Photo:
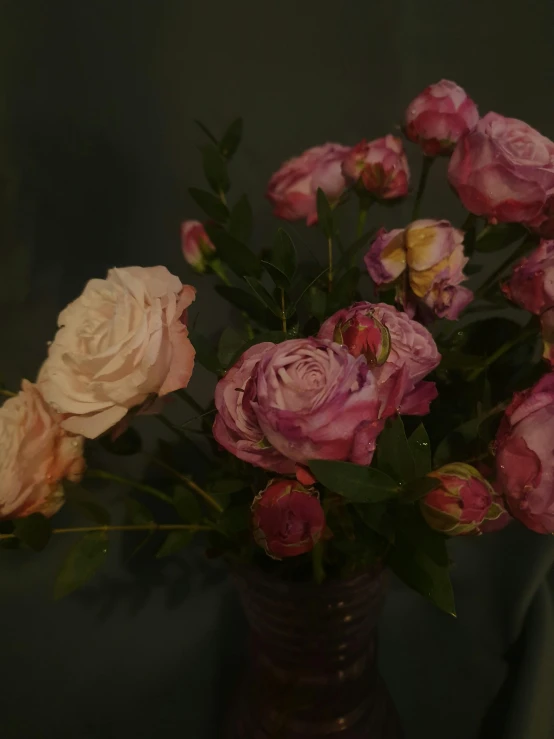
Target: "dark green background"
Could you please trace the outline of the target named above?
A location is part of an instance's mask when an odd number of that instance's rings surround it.
[[[198,116],[218,131],[238,113],[246,118],[246,139],[232,171],[236,192],[248,191],[255,210],[257,241],[262,245],[274,226],[263,192],[266,180],[284,158],[330,139],[347,144],[385,134],[398,124],[408,101],[427,84],[446,76],[463,85],[481,107],[524,119],[554,139],[552,8],[550,0],[448,2],[435,0],[297,1],[71,0],[0,2],[0,157],[2,176],[0,251],[0,374],[12,387],[22,375],[33,378],[53,333],[57,312],[81,290],[85,281],[114,265],[162,263],[191,282],[179,251],[179,221],[200,215],[188,197],[187,186],[200,184],[199,135],[191,120]],[[214,739],[244,646],[244,624],[223,570],[203,562],[202,554],[129,572],[114,552],[107,573],[79,595],[54,605],[49,598],[55,568],[68,542],[55,541],[40,557],[4,551],[0,560],[0,624],[4,636],[1,654],[0,718],[2,739],[169,738]],[[554,542],[514,527],[486,538],[453,542],[454,578],[460,618],[451,620],[394,583],[382,622],[381,665],[411,739],[546,739],[553,736],[554,652]],[[445,187],[443,164],[434,171],[422,215],[457,218],[460,208]],[[208,280],[197,280],[199,325],[210,332],[228,320]],[[190,387],[204,400],[210,395],[209,379],[199,371]],[[121,468],[129,474],[140,474],[139,460],[130,459]],[[155,433],[152,420],[142,423],[147,436]]]

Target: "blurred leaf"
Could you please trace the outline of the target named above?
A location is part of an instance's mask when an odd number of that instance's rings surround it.
[[[237,534],[250,529],[252,516],[251,507],[251,503],[245,503],[230,507],[223,513],[217,524],[218,529],[225,535],[232,537]]]
[[[401,495],[403,502],[414,502],[419,500],[433,490],[439,487],[441,483],[437,478],[429,477],[422,477],[412,481],[403,489]]]
[[[242,195],[233,208],[232,207],[229,227],[229,231],[234,238],[241,242],[246,243],[250,238],[252,230],[253,214],[247,195]]]
[[[460,351],[456,350],[450,351],[446,350],[442,355],[440,366],[440,369],[453,370],[457,370],[461,371],[474,369],[483,365],[483,358],[475,355],[469,354],[461,350]]]
[[[326,267],[307,284],[297,298],[293,305],[294,311],[305,295],[321,278],[324,275],[328,272],[328,267]]]
[[[112,430],[100,437],[98,440],[102,447],[112,454],[125,456],[139,453],[142,449],[142,440],[140,434],[132,427],[128,427],[121,433],[116,438],[112,438]]]
[[[63,484],[65,497],[68,504],[83,513],[85,517],[102,525],[109,525],[111,519],[109,511],[100,503],[97,496],[92,494],[77,483],[73,483],[67,480]]]
[[[502,223],[494,226],[489,226],[477,236],[475,247],[477,251],[484,252],[493,252],[504,248],[524,236],[527,232],[525,228],[519,224],[511,223]]]
[[[395,522],[397,538],[406,541],[412,546],[423,551],[437,566],[449,566],[449,559],[446,544],[447,539],[444,535],[431,529],[421,514],[420,508],[418,504],[404,506],[396,512]]]
[[[432,470],[432,452],[429,437],[422,422],[410,436],[408,442],[414,463],[414,473],[417,478],[422,477]]]
[[[241,349],[246,342],[246,338],[237,332],[232,326],[228,326],[223,331],[220,337],[218,348],[218,357],[220,364],[223,368],[228,368],[231,364],[232,360]]]
[[[317,584],[321,584],[326,579],[326,574],[323,562],[324,558],[324,549],[323,542],[319,541],[315,545],[312,550],[311,557],[312,555],[312,567],[314,580]]]
[[[297,258],[295,246],[289,234],[284,229],[278,229],[271,254],[271,263],[287,277],[289,282],[293,280],[297,267]]]
[[[284,273],[274,265],[266,261],[261,260],[261,264],[270,276],[277,287],[286,290],[290,287],[290,281],[286,274]]]
[[[479,441],[478,431],[480,423],[479,418],[473,418],[457,427],[444,438],[436,448],[434,456],[434,467],[440,467],[449,462],[462,460],[471,455],[473,451],[477,451],[472,446],[472,442]]]
[[[366,246],[367,246],[375,234],[376,229],[373,228],[354,241],[344,252],[337,262],[335,270],[337,274],[353,265],[359,251]]]
[[[213,219],[217,222],[225,222],[229,216],[228,208],[224,205],[218,197],[211,193],[197,188],[189,188],[189,193],[198,206],[205,212],[208,217]]]
[[[313,286],[307,291],[305,300],[309,314],[317,319],[321,323],[326,315],[327,293],[316,286]]]
[[[385,503],[373,503],[369,504],[359,504],[354,507],[362,520],[370,529],[383,536],[389,541],[394,541],[394,521],[389,513]]]
[[[217,480],[211,483],[207,486],[207,490],[214,495],[218,495],[231,494],[242,490],[248,487],[248,481],[236,478],[222,478],[224,479]]]
[[[129,496],[125,497],[125,504],[127,519],[132,525],[139,525],[148,524],[153,522],[153,514],[147,507],[135,499]]]
[[[259,299],[250,293],[242,289],[226,285],[216,285],[215,290],[225,299],[234,306],[247,313],[249,317],[256,321],[257,323],[270,328],[277,325],[275,315],[267,310],[261,309]]]
[[[217,374],[218,374],[221,368],[215,349],[211,345],[208,339],[202,334],[193,331],[190,335],[191,342],[196,352],[196,360],[204,367],[208,370]]]
[[[469,277],[478,274],[482,271],[483,267],[483,265],[473,264],[469,264],[464,267],[464,271],[465,275]]]
[[[415,477],[415,466],[410,447],[406,436],[402,419],[398,416],[387,421],[384,429],[379,436],[377,442],[376,465],[381,471],[400,482],[408,482]]]
[[[239,117],[231,123],[225,132],[221,140],[220,146],[220,150],[223,156],[227,159],[231,159],[236,152],[240,144],[243,133],[243,119]]]
[[[246,245],[235,238],[225,231],[208,225],[206,228],[208,235],[215,246],[219,258],[230,267],[237,276],[242,277],[246,275],[254,276],[260,274],[260,263],[258,258]]]
[[[326,487],[353,502],[363,503],[377,502],[398,497],[398,485],[386,474],[374,468],[365,467],[346,462],[341,462],[325,460],[313,460],[309,462],[309,466],[316,479]]]
[[[213,134],[207,127],[206,125],[199,120],[195,119],[194,121],[196,124],[201,130],[215,145],[219,145],[217,140],[215,136]]]
[[[204,174],[210,186],[218,195],[222,192],[227,192],[230,185],[227,169],[226,161],[222,156],[218,149],[210,145],[202,147],[202,157]]]
[[[203,516],[201,507],[195,493],[184,486],[176,486],[174,489],[174,503],[176,511],[183,522],[189,524],[197,524]]]
[[[156,558],[162,558],[176,554],[189,545],[192,540],[194,535],[193,532],[186,530],[175,530],[168,533],[164,542],[156,554]]]
[[[318,221],[327,238],[331,238],[333,234],[333,217],[332,210],[324,191],[320,188],[318,188],[316,198]]]
[[[63,563],[57,577],[54,589],[54,597],[59,600],[82,586],[92,578],[105,561],[108,549],[108,534],[104,531],[98,532],[89,532],[74,544]]]
[[[333,310],[349,305],[353,301],[358,285],[360,277],[360,270],[356,267],[350,267],[339,279],[333,286],[332,292],[329,298]]]
[[[251,277],[245,277],[246,281],[259,299],[275,316],[280,317],[281,315],[281,308],[274,300],[272,296],[258,279]]]
[[[14,532],[18,538],[27,546],[35,551],[40,551],[45,548],[50,539],[51,533],[51,525],[49,519],[39,513],[34,513],[26,517],[14,520]]]

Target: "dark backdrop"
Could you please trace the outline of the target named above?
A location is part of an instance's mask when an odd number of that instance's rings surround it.
[[[4,0],[0,4],[0,176],[0,375],[12,387],[22,375],[33,379],[62,306],[80,292],[85,281],[114,265],[162,263],[201,288],[196,307],[203,330],[214,331],[227,320],[208,280],[198,281],[185,269],[179,250],[179,221],[198,215],[186,187],[200,183],[199,134],[191,119],[199,116],[217,131],[239,113],[246,119],[246,137],[232,172],[237,192],[248,191],[254,208],[257,238],[261,244],[274,226],[262,189],[282,159],[329,139],[348,144],[385,134],[400,122],[404,106],[427,84],[447,76],[465,87],[481,107],[524,119],[554,139],[551,0],[440,2],[436,0],[342,0],[221,1],[155,0]],[[5,552],[0,560],[0,623],[3,633],[0,715],[5,739],[165,737],[215,738],[243,646],[244,624],[224,572],[197,554],[130,573],[116,551],[106,574],[77,596],[55,605],[48,599],[56,564],[66,545],[55,541],[41,557]],[[553,581],[554,541],[514,528],[478,540],[453,543],[459,620],[450,619],[394,584],[382,621],[381,664],[411,739],[474,739],[480,737],[546,739],[554,734],[550,701],[554,682]],[[435,168],[423,215],[454,217],[460,210],[441,182],[445,169]],[[198,371],[191,389],[204,400],[210,393],[209,379]],[[125,471],[140,474],[139,461],[130,459]]]

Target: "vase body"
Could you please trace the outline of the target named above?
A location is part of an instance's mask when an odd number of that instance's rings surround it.
[[[233,739],[315,739],[322,737],[341,739],[400,739],[402,735],[393,704],[377,671],[376,658],[376,627],[384,595],[384,577],[381,571],[364,574],[348,580],[327,582],[321,585],[313,583],[291,583],[267,577],[252,568],[233,572],[250,629],[250,654],[244,677],[234,700],[229,736]]]

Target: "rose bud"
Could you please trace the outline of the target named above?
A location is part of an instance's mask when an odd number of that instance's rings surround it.
[[[443,80],[428,87],[411,102],[406,111],[404,132],[409,140],[420,145],[425,155],[432,157],[451,153],[460,137],[475,127],[479,119],[477,107],[460,86],[450,80]]]
[[[295,556],[311,551],[320,538],[325,525],[325,517],[316,492],[312,489],[306,488],[294,480],[281,479],[270,482],[266,489],[257,495],[252,505],[254,538],[257,544],[265,549],[266,553],[276,559]]]
[[[554,429],[554,373],[548,373],[531,388],[521,393],[516,393],[501,422],[496,438],[496,464],[498,484],[512,515],[533,531],[544,534],[554,534],[554,458],[553,449]]]
[[[422,513],[430,528],[452,536],[481,533],[481,527],[484,522],[497,519],[503,514],[503,508],[495,502],[496,495],[494,489],[476,469],[463,463],[448,464],[428,475],[440,480],[440,486],[428,493],[420,504]]]
[[[181,244],[183,256],[188,263],[197,272],[202,273],[206,270],[207,264],[211,256],[215,251],[215,247],[209,238],[201,222],[192,220],[182,222],[181,229]]]
[[[551,218],[551,206],[554,189],[554,143],[542,135],[526,123],[490,112],[479,121],[475,128],[460,139],[450,160],[448,174],[449,180],[465,207],[473,214],[486,217],[491,222],[517,222],[539,230]]]
[[[63,505],[64,497],[61,481],[66,478],[75,481],[79,481],[85,466],[83,455],[83,439],[65,432],[61,426],[61,418],[45,402],[36,386],[25,380],[18,395],[5,401],[0,411],[0,519],[25,517],[37,512],[50,517]]]
[[[319,338],[332,339],[337,343],[345,345],[353,356],[365,356],[379,386],[386,388],[397,381],[400,373],[404,378],[404,392],[399,407],[402,414],[422,415],[429,412],[429,403],[438,395],[434,383],[422,381],[424,377],[438,366],[441,358],[433,338],[427,329],[404,313],[389,305],[359,302],[346,309],[340,310],[324,322],[318,334]]]
[[[317,190],[321,187],[331,204],[337,203],[347,186],[341,169],[344,158],[350,149],[339,144],[328,143],[307,150],[303,154],[284,163],[269,181],[266,196],[274,208],[273,212],[275,216],[289,221],[305,219],[308,226],[317,223],[317,207],[316,200]]]
[[[392,135],[388,135],[382,138],[370,142],[362,141],[350,150],[344,161],[342,169],[344,175],[351,183],[360,182],[363,187],[377,199],[392,199],[407,196],[410,172],[401,139]]]

